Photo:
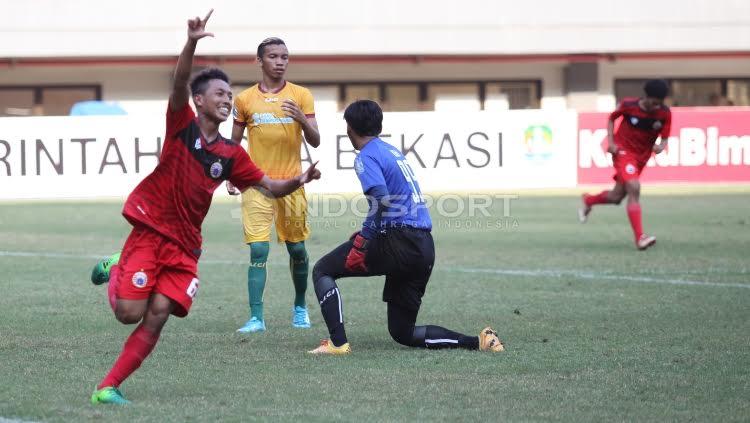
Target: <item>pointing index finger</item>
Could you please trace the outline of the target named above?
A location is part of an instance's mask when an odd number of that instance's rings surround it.
[[[205,22],[209,19],[212,14],[214,10],[212,7],[204,19],[204,23]]]

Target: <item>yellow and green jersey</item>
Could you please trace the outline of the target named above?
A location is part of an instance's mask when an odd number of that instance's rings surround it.
[[[289,178],[301,174],[301,160],[300,151],[303,135],[301,125],[282,111],[281,106],[284,100],[290,99],[296,103],[307,117],[315,117],[313,96],[307,88],[287,82],[278,92],[264,92],[257,84],[243,91],[235,98],[233,111],[235,124],[247,126],[248,152],[253,162],[271,178]]]

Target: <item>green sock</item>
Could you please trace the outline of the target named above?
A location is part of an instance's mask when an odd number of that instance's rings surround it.
[[[304,307],[306,306],[305,297],[307,286],[309,259],[305,247],[304,241],[294,243],[285,242],[290,256],[290,270],[295,290],[294,306]]]
[[[255,242],[249,244],[250,248],[250,264],[248,268],[248,292],[251,318],[255,317],[263,321],[263,295],[267,274],[266,266],[269,249],[269,241]]]

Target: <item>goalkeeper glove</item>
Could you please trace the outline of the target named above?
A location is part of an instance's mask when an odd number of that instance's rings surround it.
[[[368,271],[365,261],[366,253],[369,241],[360,234],[358,233],[353,238],[353,245],[346,258],[345,269],[350,272],[364,273]]]

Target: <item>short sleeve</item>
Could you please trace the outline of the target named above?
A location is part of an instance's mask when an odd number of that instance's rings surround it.
[[[248,154],[238,144],[233,153],[234,162],[231,173],[229,177],[230,182],[241,191],[258,184],[264,175],[263,171],[258,168],[250,158]]]
[[[381,185],[383,186],[387,186],[381,168],[374,157],[361,153],[355,160],[354,165],[355,171],[361,183],[363,193],[365,193],[373,187]]]
[[[314,100],[311,92],[307,89],[303,89],[301,94],[300,105],[302,111],[305,116],[309,118],[315,117]]]
[[[232,109],[234,124],[240,126],[245,126],[247,123],[245,111],[244,102],[241,96],[234,99],[233,110]]]
[[[166,132],[167,138],[172,138],[176,136],[176,134],[186,127],[195,119],[195,115],[189,103],[186,103],[179,111],[172,111],[169,105],[167,106],[166,121]]]
[[[662,129],[660,133],[660,137],[665,140],[669,137],[671,130],[671,110],[667,109],[664,123]]]

